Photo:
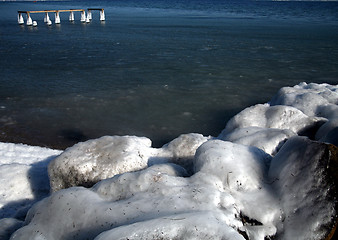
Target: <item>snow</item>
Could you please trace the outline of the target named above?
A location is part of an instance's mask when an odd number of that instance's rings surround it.
[[[9,238],[11,232],[21,226],[28,209],[32,206],[32,204],[48,196],[50,189],[49,184],[49,180],[47,172],[47,165],[51,160],[61,153],[61,151],[21,144],[3,143],[0,142],[0,239],[4,239]]]
[[[208,239],[253,239],[262,240],[277,235],[279,239],[324,239],[337,222],[336,173],[333,169],[337,169],[337,147],[328,143],[337,145],[338,133],[338,85],[300,83],[293,87],[283,87],[269,103],[256,105],[243,110],[231,119],[218,137],[207,137],[197,133],[183,134],[161,148],[152,148],[150,139],[136,136],[107,136],[77,144],[63,152],[55,150],[18,144],[0,143],[0,205],[0,239]]]
[[[0,143],[0,186],[4,186],[0,188],[0,218],[16,215],[21,208],[25,208],[28,203],[46,196],[49,192],[49,182],[47,172],[46,173],[48,162],[61,153],[61,151],[38,147],[34,147],[22,144]],[[7,205],[14,202],[17,202],[15,204]]]

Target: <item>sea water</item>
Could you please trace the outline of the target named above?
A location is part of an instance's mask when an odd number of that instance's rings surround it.
[[[217,136],[231,117],[249,105],[267,102],[281,86],[292,86],[302,81],[322,83],[338,84],[338,2],[218,0],[143,0],[89,1],[0,2],[0,141],[20,142],[56,148],[65,148],[77,142],[106,135],[133,135],[149,137],[155,146],[160,146],[181,134],[193,132]],[[89,23],[80,23],[80,13],[76,12],[74,22],[68,22],[68,13],[60,13],[61,24],[54,24],[54,14],[48,14],[53,23],[50,27],[43,22],[44,14],[31,14],[32,19],[38,22],[38,27],[19,25],[17,21],[17,11],[74,9],[104,8],[107,21],[99,22],[99,11],[93,11],[93,20]]]

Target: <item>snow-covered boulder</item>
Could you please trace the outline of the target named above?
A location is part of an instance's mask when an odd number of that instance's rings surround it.
[[[189,133],[191,134],[183,134],[173,140],[167,144],[166,144],[159,150],[160,152],[159,156],[161,157],[165,156],[169,157],[169,161],[177,164],[185,168],[189,174],[193,174],[193,161],[196,151],[200,145],[210,139],[210,137],[206,137],[200,134]],[[162,162],[156,157],[154,162],[149,159],[150,166],[153,162],[156,163]]]
[[[273,217],[282,213],[269,195],[271,189],[266,190],[266,179],[271,156],[258,148],[240,145],[218,140],[205,142],[199,149],[194,160],[195,175],[186,177],[184,168],[172,163],[156,164],[143,170],[124,173],[101,181],[89,189],[81,187],[74,187],[57,191],[49,197],[35,205],[30,211],[26,220],[27,225],[19,230],[13,235],[11,239],[34,239],[38,237],[48,239],[148,239],[245,239],[244,235],[253,236],[257,239],[263,239],[276,233],[276,227],[267,220],[279,217]],[[249,205],[264,199],[270,199],[263,204],[251,211],[247,209]],[[247,219],[253,219],[263,222],[258,225],[246,224]],[[245,198],[246,203],[242,203]]]
[[[338,117],[338,112],[326,110],[331,106],[337,107],[338,101],[338,86],[326,84],[320,84],[312,83],[308,84],[304,82],[292,87],[284,87],[280,89],[270,102],[271,106],[277,105],[281,105],[292,106],[298,109],[308,116],[315,116],[329,118],[333,118],[332,114],[335,114],[335,117]]]
[[[314,142],[303,137],[290,138],[274,158],[258,148],[219,140],[210,140],[200,146],[194,159],[195,174],[187,176],[184,168],[173,163],[157,164],[142,170],[120,174],[108,179],[102,180],[91,188],[74,187],[58,191],[35,205],[29,212],[24,226],[14,233],[10,239],[101,239],[240,239],[252,239],[263,240],[276,236],[280,239],[291,239],[295,236],[299,239],[324,239],[329,233],[336,222],[336,191],[333,176],[332,163],[337,164],[337,148],[323,143]]]
[[[283,105],[291,106],[298,109],[308,116],[313,117],[322,117],[327,122],[321,126],[315,134],[315,139],[321,141],[338,145],[338,85],[320,84],[311,83],[309,84],[303,82],[293,87],[285,87],[280,89],[276,95],[270,102],[270,106]]]
[[[261,149],[267,153],[271,155],[275,155],[279,149],[289,137],[296,135],[296,133],[290,130],[286,129],[267,128],[255,127],[247,127],[243,128],[239,128],[235,129],[226,135],[225,131],[218,136],[218,139],[231,142],[250,146],[254,146]]]
[[[147,160],[151,152],[151,140],[145,137],[125,136],[106,136],[98,139],[95,139],[79,143],[64,151],[59,157],[55,159],[49,164],[48,171],[52,190],[56,191],[63,188],[82,185],[83,186],[89,187],[100,180],[125,172],[139,170],[147,167]]]
[[[317,132],[316,131],[315,139],[319,141],[333,144],[337,146],[338,146],[338,117],[329,120],[319,128]],[[338,113],[338,108],[337,111]]]
[[[338,86],[329,85],[329,84],[301,83],[293,87],[285,87],[279,90],[277,94],[269,103],[256,105],[245,109],[230,119],[225,128],[217,138],[220,139],[257,147],[272,155],[276,154],[279,148],[284,144],[285,140],[295,135],[307,136],[312,139],[337,145],[338,141]]]
[[[55,191],[73,186],[81,186],[90,187],[100,180],[112,177],[118,174],[139,170],[158,163],[172,162],[181,165],[189,170],[192,169],[192,160],[196,150],[203,142],[207,141],[208,138],[200,134],[195,134],[191,133],[182,135],[161,148],[152,148],[150,139],[144,137],[128,136],[107,136],[77,144],[63,152],[60,156],[55,159],[49,164],[48,171],[52,190]]]
[[[144,170],[122,174],[109,179],[103,180],[90,189],[79,187],[74,187],[57,191],[49,197],[35,205],[27,215],[27,225],[14,233],[11,239],[90,239],[204,239],[208,238],[219,239],[225,238],[232,239],[245,239],[235,230],[243,225],[239,218],[239,214],[234,205],[234,200],[230,194],[220,191],[219,187],[204,175],[185,178],[175,170],[173,165],[164,164],[160,167],[155,165]]]
[[[211,140],[201,146],[197,151],[194,162],[195,172],[200,172],[215,176],[221,181],[224,188],[227,188],[231,191],[249,191],[261,188],[268,170],[269,165],[272,157],[259,149],[254,147],[218,140]]]
[[[251,127],[270,128],[290,130],[298,134],[300,134],[314,127],[319,123],[326,120],[325,119],[307,116],[301,111],[296,108],[289,106],[275,105],[277,106],[271,106],[268,104],[259,104],[247,108],[242,111],[231,119],[230,119],[222,133],[222,134],[226,134],[236,129],[241,128]]]

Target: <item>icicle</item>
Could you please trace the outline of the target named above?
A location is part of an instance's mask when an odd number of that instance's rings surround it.
[[[104,10],[103,8],[100,12],[100,21],[105,21],[105,15]]]
[[[48,12],[45,13],[44,22],[47,23],[50,19],[48,13]]]
[[[55,24],[60,24],[60,18],[58,10],[56,13],[55,11]]]
[[[27,13],[27,20],[26,24],[27,26],[31,26],[32,24],[32,18],[31,18],[29,13]]]
[[[85,11],[82,11],[81,14],[81,22],[86,22],[86,15]]]
[[[24,24],[24,20],[22,15],[20,12],[18,15],[18,24]]]
[[[70,21],[74,21],[74,12],[71,11],[70,13],[69,20]]]

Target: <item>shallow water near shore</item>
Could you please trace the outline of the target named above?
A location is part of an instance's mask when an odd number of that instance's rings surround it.
[[[338,84],[338,2],[294,2],[210,1],[196,2],[186,0],[167,3],[163,1],[125,1],[11,2],[0,2],[0,87],[0,140],[25,143],[56,148],[65,148],[77,142],[106,135],[135,135],[149,137],[155,146],[160,146],[183,133],[194,132],[217,136],[224,127],[228,119],[249,105],[266,102],[283,86],[291,86],[303,81],[312,82]],[[68,22],[68,14],[61,15],[61,24],[48,27],[43,22],[43,14],[31,15],[38,23],[38,28],[17,24],[17,10],[64,9],[98,7],[105,9],[106,21],[100,23],[98,13],[94,13],[94,20],[88,24],[81,23],[77,14],[73,23]]]

